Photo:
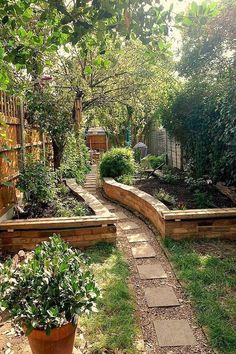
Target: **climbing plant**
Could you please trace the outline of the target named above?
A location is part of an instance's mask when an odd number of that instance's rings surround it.
[[[236,9],[236,4],[234,0],[230,0],[225,3],[196,5],[191,5],[187,13],[182,15],[184,19],[182,57],[178,64],[179,73],[186,78],[180,87],[178,93],[171,97],[170,108],[163,112],[163,123],[169,132],[180,140],[184,149],[186,159],[192,165],[192,172],[195,176],[200,177],[206,174],[215,181],[222,180],[233,185],[236,181],[236,142],[235,138],[236,130],[236,83],[235,79],[236,69],[235,57],[236,49],[233,37],[236,33],[235,19]]]

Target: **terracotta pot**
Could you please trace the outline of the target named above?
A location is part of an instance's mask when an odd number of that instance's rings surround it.
[[[70,323],[58,328],[52,329],[49,337],[44,330],[38,330],[36,329],[31,332],[28,336],[29,343],[33,354],[72,354],[73,350],[75,335],[76,327]]]

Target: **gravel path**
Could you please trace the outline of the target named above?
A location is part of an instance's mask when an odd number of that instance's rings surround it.
[[[119,220],[117,226],[118,246],[122,251],[126,258],[131,272],[130,280],[130,284],[134,291],[141,326],[142,330],[145,349],[145,353],[187,354],[200,353],[202,354],[213,353],[212,349],[210,349],[206,338],[200,327],[197,324],[195,314],[193,308],[182,287],[178,281],[166,256],[163,251],[157,236],[151,230],[142,220],[124,208],[107,200],[99,193],[96,194],[102,203],[115,206],[115,213],[124,213],[127,217]],[[159,347],[157,337],[154,327],[153,320],[163,320],[164,319],[183,319],[187,320],[191,327],[197,344],[193,346],[171,347]],[[144,291],[146,287],[153,287],[168,286],[172,287],[181,305],[177,307],[162,307],[148,308],[146,301]],[[134,259],[131,251],[132,247],[144,243],[140,242],[130,243],[127,238],[128,235],[134,235],[140,233],[145,235],[150,245],[154,248],[156,255],[154,258]],[[167,276],[166,279],[141,280],[138,272],[137,265],[146,264],[151,264],[160,262]],[[127,221],[132,222],[138,225],[138,229],[126,230],[125,232],[120,225]]]

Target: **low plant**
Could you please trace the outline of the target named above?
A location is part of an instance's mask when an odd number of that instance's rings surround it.
[[[127,185],[132,185],[134,184],[134,180],[133,175],[123,175],[115,179],[119,182]]]
[[[177,202],[176,201],[175,197],[170,194],[163,189],[161,187],[158,192],[157,190],[154,194],[154,197],[159,200],[165,203],[167,203],[173,205]]]
[[[136,168],[133,151],[129,148],[113,148],[103,154],[101,159],[100,166],[100,173],[101,177],[111,177],[116,178],[120,177],[124,175],[128,175],[130,176],[134,175]]]
[[[164,174],[164,175],[159,177],[160,181],[164,183],[171,184],[177,184],[180,179],[179,175],[173,174],[169,172],[169,173]]]
[[[185,182],[190,190],[192,191],[196,190],[203,191],[207,186],[207,181],[203,178],[194,179],[194,178],[190,176],[191,177],[187,176],[189,177],[185,177]]]
[[[187,208],[186,204],[183,202],[181,201],[177,203],[175,209],[178,210],[186,210]]]
[[[56,181],[55,174],[49,167],[45,165],[44,161],[40,160],[35,160],[33,156],[29,155],[26,160],[25,166],[20,170],[19,179],[17,184],[17,188],[24,193],[26,201],[34,205],[46,204],[54,200],[55,195],[55,191]]]
[[[36,247],[30,258],[26,258],[23,262],[17,264],[11,261],[7,261],[2,265],[0,265],[0,302],[1,310],[7,310],[14,321],[27,327],[27,335],[34,329],[43,329],[49,335],[51,329],[59,327],[67,323],[76,323],[78,316],[84,313],[89,313],[96,309],[96,300],[99,295],[99,290],[95,282],[88,263],[84,256],[79,250],[73,249],[57,235],[53,235],[47,242],[43,242]]]
[[[150,163],[151,167],[151,168],[155,169],[159,167],[161,165],[166,162],[166,156],[167,155],[163,154],[158,156],[156,155],[148,155],[147,157],[147,161]]]
[[[210,195],[206,192],[197,191],[193,194],[193,198],[197,208],[201,209],[202,208],[206,208],[211,207],[213,202],[212,200],[212,196]]]

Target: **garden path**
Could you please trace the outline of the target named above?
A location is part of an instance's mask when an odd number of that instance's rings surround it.
[[[205,336],[202,330],[197,324],[193,308],[182,287],[178,281],[156,235],[151,230],[140,218],[119,205],[112,203],[103,197],[97,184],[97,177],[96,166],[94,165],[91,172],[87,177],[84,187],[98,198],[111,212],[115,213],[118,219],[117,228],[118,246],[123,252],[128,262],[131,274],[130,279],[130,285],[133,289],[138,309],[140,325],[141,325],[143,337],[143,342],[140,347],[140,353],[162,354],[190,354],[197,353],[201,354],[214,353],[209,347]]]

